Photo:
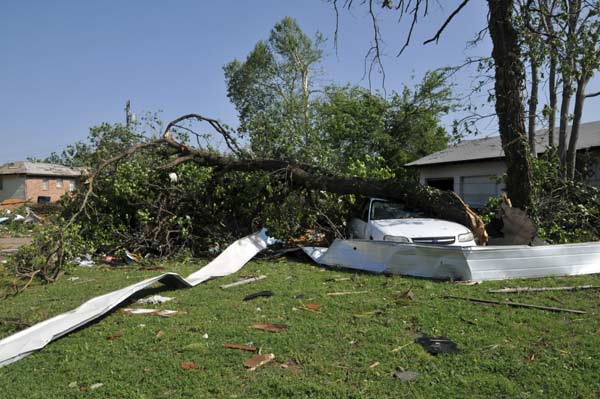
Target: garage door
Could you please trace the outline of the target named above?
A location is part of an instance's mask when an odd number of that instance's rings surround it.
[[[491,197],[500,195],[503,191],[505,184],[496,182],[497,176],[470,176],[461,178],[461,196],[471,207],[478,208],[482,207],[487,201]]]

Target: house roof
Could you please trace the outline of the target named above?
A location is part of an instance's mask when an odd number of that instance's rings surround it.
[[[499,136],[491,136],[478,139],[466,140],[442,150],[431,154],[410,163],[405,166],[420,166],[449,163],[493,159],[504,158],[504,153]],[[584,123],[580,125],[579,137],[577,145],[578,150],[596,147],[600,147],[600,121]],[[543,153],[546,149],[548,145],[548,129],[536,130],[536,148],[538,153]],[[558,132],[555,128],[555,146],[557,140]],[[567,132],[568,137],[570,134],[570,125]]]
[[[8,163],[0,166],[0,175],[11,175],[16,174],[23,175],[52,176],[75,177],[81,175],[81,170],[70,168],[65,166],[47,163],[43,163],[23,161],[16,162]]]

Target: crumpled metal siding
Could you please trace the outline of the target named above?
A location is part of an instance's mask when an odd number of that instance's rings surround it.
[[[266,248],[268,244],[268,238],[264,229],[258,232],[236,241],[228,247],[216,258],[204,267],[185,278],[175,273],[167,273],[141,281],[129,286],[91,299],[74,310],[56,316],[12,335],[0,341],[0,367],[10,364],[44,347],[52,341],[98,318],[112,310],[135,293],[155,283],[159,282],[179,288],[190,288],[212,278],[229,275],[238,271],[255,255]]]

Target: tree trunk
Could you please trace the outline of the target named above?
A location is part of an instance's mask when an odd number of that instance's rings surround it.
[[[468,227],[474,234],[479,244],[485,244],[488,238],[484,224],[480,217],[466,205],[458,195],[450,191],[443,191],[430,187],[426,187],[414,181],[386,180],[382,181],[336,176],[322,170],[316,169],[308,165],[296,164],[281,160],[267,159],[239,159],[228,156],[223,156],[207,150],[191,148],[174,140],[167,134],[160,142],[176,149],[179,157],[162,168],[168,169],[185,162],[194,162],[199,165],[215,167],[218,171],[242,171],[247,172],[258,171],[271,172],[275,175],[284,173],[289,184],[295,187],[313,190],[320,190],[338,194],[352,194],[369,197],[377,197],[397,200],[405,204],[409,207],[423,211],[426,215],[456,222]]]
[[[495,62],[495,76],[496,112],[498,117],[499,129],[507,166],[507,172],[506,185],[508,194],[515,206],[524,209],[531,207],[532,186],[532,178],[529,160],[527,137],[525,131],[524,114],[522,92],[524,77],[520,51],[519,39],[513,18],[513,0],[488,0],[489,10],[489,29],[493,44],[492,56]]]
[[[571,128],[568,151],[566,158],[566,164],[567,178],[574,181],[575,175],[576,157],[577,143],[579,134],[579,130],[585,99],[585,89],[589,80],[589,79],[582,77],[577,80],[577,87],[575,97],[574,114]]]
[[[557,102],[556,87],[556,73],[557,65],[555,49],[551,48],[549,72],[549,104],[548,127],[548,145],[551,149],[555,144],[555,128],[556,106]]]
[[[566,46],[565,55],[561,65],[563,81],[563,89],[560,114],[559,141],[559,155],[561,166],[561,172],[565,175],[566,169],[567,148],[566,141],[566,136],[570,103],[572,95],[573,78],[575,73],[575,61],[576,57],[575,50],[575,44],[577,40],[577,24],[581,10],[581,0],[570,0],[564,3],[568,8],[566,11],[568,16],[568,28],[566,40]]]
[[[536,116],[538,100],[538,85],[539,81],[537,61],[535,56],[532,54],[530,58],[531,60],[531,91],[529,100],[528,119],[528,130],[529,146],[530,152],[533,157],[537,157],[535,137],[536,123]]]
[[[571,97],[572,81],[570,77],[570,73],[563,73],[562,93],[561,106],[559,120],[559,135],[558,152],[561,168],[564,171],[566,159],[566,141],[568,120]]]

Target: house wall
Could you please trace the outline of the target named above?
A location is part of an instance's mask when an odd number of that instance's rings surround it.
[[[480,162],[472,162],[422,166],[419,171],[421,184],[427,185],[427,179],[432,179],[453,178],[454,187],[453,191],[460,195],[470,206],[477,208],[483,206],[489,197],[501,195],[505,188],[504,183],[498,181],[497,177],[505,173],[506,169],[506,164],[502,161],[482,161]]]
[[[47,178],[39,176],[27,176],[26,183],[26,195],[28,200],[36,202],[39,196],[49,197],[52,202],[56,201],[65,193],[69,192],[70,182],[75,182],[75,179],[66,177],[62,178],[62,183],[62,187],[57,187],[57,181],[61,179],[60,177],[49,177]],[[47,179],[48,183],[47,190],[44,186],[44,179]]]
[[[454,187],[453,191],[460,195],[468,204],[477,209],[486,203],[488,197],[501,195],[505,189],[505,185],[495,178],[502,175],[506,172],[506,166],[504,161],[481,161],[479,162],[453,163],[437,165],[429,165],[421,167],[419,171],[421,184],[427,185],[427,179],[453,178],[454,182]],[[588,180],[589,184],[600,188],[600,158],[591,167],[593,174]]]
[[[25,199],[26,195],[25,188],[25,175],[1,175],[0,179],[2,179],[2,188],[0,191],[0,202],[9,199]]]

